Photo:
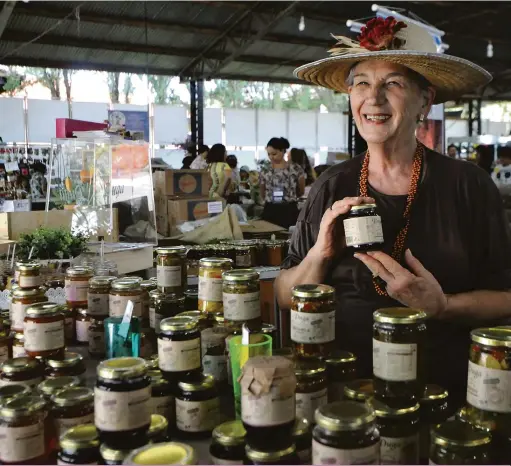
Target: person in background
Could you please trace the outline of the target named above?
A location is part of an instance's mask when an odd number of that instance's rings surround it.
[[[305,173],[305,186],[310,186],[314,182],[317,177],[314,169],[311,165],[310,161],[305,150],[296,148],[292,148],[290,152],[291,161],[301,166]]]
[[[452,144],[450,146],[449,144],[447,151],[447,155],[452,158],[458,158],[458,150],[456,146]]]
[[[242,166],[239,171],[240,177],[240,187],[247,190],[250,189],[250,181],[249,183],[250,175],[250,170],[248,166]]]
[[[193,161],[190,166],[191,169],[206,169],[208,165],[207,160],[206,161],[209,150],[209,147],[206,145],[199,145],[198,150],[198,154]]]
[[[264,202],[264,207],[262,219],[287,229],[291,226],[296,224],[299,212],[297,202],[299,197],[302,196],[305,190],[305,173],[301,166],[291,161],[286,162],[284,156],[290,145],[287,139],[274,137],[268,143],[266,148],[271,164],[261,169],[260,184],[261,197]]]
[[[226,198],[232,191],[232,170],[226,162],[226,157],[227,155],[225,146],[222,144],[214,144],[209,151],[207,157],[207,167],[210,174],[212,183],[209,194],[211,198],[218,197]]]
[[[240,178],[239,170],[237,168],[238,161],[236,156],[232,154],[231,154],[226,157],[226,162],[232,170],[232,174],[231,178],[234,184],[234,186],[233,190],[237,190],[238,186],[239,186]]]
[[[182,165],[181,169],[190,169],[192,164],[194,160],[194,157],[191,155],[187,155],[189,156],[185,156],[182,161]]]

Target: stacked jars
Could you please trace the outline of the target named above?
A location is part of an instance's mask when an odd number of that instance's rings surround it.
[[[204,258],[199,260],[198,294],[199,292],[198,300],[199,310],[203,313],[209,316],[219,313],[223,314],[223,284],[222,277],[223,273],[232,269],[233,265],[233,260],[226,258]]]
[[[106,352],[106,346],[104,324],[105,319],[109,316],[109,305],[111,285],[115,278],[110,276],[95,276],[90,279],[88,291],[88,307],[87,312],[89,319],[87,335],[89,354],[94,358],[101,358],[105,356]]]
[[[88,296],[89,288],[89,282],[93,276],[93,269],[89,267],[81,266],[70,267],[66,270],[65,281],[65,289],[67,309],[65,318],[66,334],[66,340],[69,344],[76,342],[78,335],[80,344],[88,345],[88,329],[90,324],[90,320],[87,313],[89,302]]]

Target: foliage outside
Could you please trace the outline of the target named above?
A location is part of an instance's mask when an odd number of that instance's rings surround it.
[[[40,227],[31,233],[23,234],[16,247],[16,251],[19,258],[27,260],[31,250],[34,247],[31,259],[49,260],[60,259],[66,259],[76,257],[87,250],[87,237],[80,234],[73,234],[68,230],[61,228]]]

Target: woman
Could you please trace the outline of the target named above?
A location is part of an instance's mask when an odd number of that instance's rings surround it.
[[[190,166],[191,169],[206,169],[207,167],[207,158],[209,150],[209,146],[201,144],[198,148],[198,152],[197,155],[193,161]]]
[[[231,192],[231,181],[232,171],[228,164],[225,162],[227,154],[225,146],[222,144],[214,144],[208,152],[207,157],[208,170],[210,174],[212,182],[209,194],[211,198],[218,197],[226,198]]]
[[[260,186],[261,198],[265,201],[262,217],[266,221],[280,226],[286,229],[295,224],[299,214],[297,203],[298,198],[303,195],[305,188],[305,175],[303,169],[295,163],[285,161],[284,157],[290,146],[287,139],[274,137],[267,144],[266,150],[271,163],[270,165],[261,169]]]
[[[316,178],[316,174],[314,169],[311,165],[310,161],[305,150],[296,148],[291,148],[290,153],[291,161],[301,166],[304,171],[305,175],[305,186],[311,186]]]
[[[455,400],[460,404],[466,396],[468,346],[470,330],[511,316],[511,240],[508,225],[504,218],[499,193],[486,173],[476,166],[444,156],[427,149],[415,140],[417,124],[427,116],[432,104],[455,99],[474,88],[487,83],[492,78],[485,70],[465,60],[436,53],[436,47],[430,35],[412,24],[405,25],[388,18],[370,21],[359,38],[361,43],[338,37],[342,46],[334,50],[332,57],[301,67],[294,73],[301,78],[349,94],[351,107],[358,130],[369,146],[367,152],[328,169],[314,184],[298,220],[288,255],[276,284],[279,305],[284,308],[290,308],[291,288],[296,284],[325,283],[335,286],[337,295],[336,332],[339,347],[355,352],[359,359],[360,377],[372,377],[372,314],[379,307],[405,306],[423,309],[428,315],[428,383],[437,383],[448,389]],[[359,254],[345,248],[342,220],[352,206],[375,202],[381,215],[385,242],[380,251]],[[378,36],[378,30],[386,29],[384,37]]]

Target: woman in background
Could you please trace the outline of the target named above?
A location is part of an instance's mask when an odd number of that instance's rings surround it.
[[[225,160],[227,155],[225,146],[222,144],[214,144],[209,151],[207,157],[208,170],[210,174],[212,182],[209,194],[211,198],[216,197],[226,198],[232,191],[232,170]]]
[[[207,161],[207,156],[209,151],[209,147],[206,145],[199,145],[198,149],[198,153],[194,160],[193,161],[190,166],[191,169],[206,169],[208,164]]]
[[[305,173],[305,186],[310,186],[314,182],[317,177],[314,168],[311,166],[310,161],[305,150],[304,149],[292,148],[290,152],[291,161],[301,166]]]

